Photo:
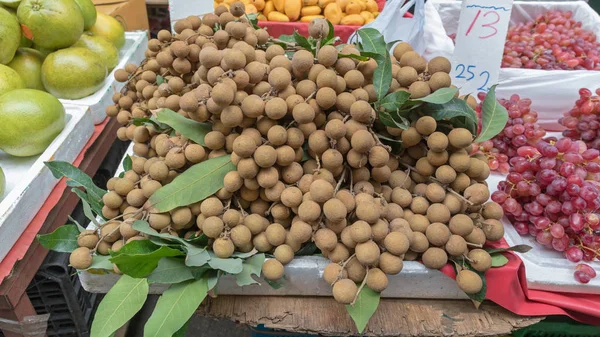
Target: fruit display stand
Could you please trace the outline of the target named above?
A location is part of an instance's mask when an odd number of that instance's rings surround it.
[[[92,115],[86,113],[87,107],[83,106],[65,105],[67,122],[65,127],[44,152],[38,156],[24,157],[14,157],[0,151],[0,164],[6,174],[7,187],[6,194],[0,203],[0,259],[4,258],[20,235],[42,205],[58,181],[44,164],[44,162],[57,159],[69,162],[73,162],[93,133]]]
[[[31,333],[39,330],[40,325],[45,326],[44,316],[38,316],[26,292],[27,287],[33,278],[48,252],[35,238],[36,235],[51,232],[68,221],[68,215],[72,213],[79,201],[76,195],[70,191],[64,180],[52,183],[54,187],[36,209],[37,213],[30,220],[22,223],[24,231],[0,263],[0,329],[5,337],[22,336],[38,336]],[[116,138],[116,131],[119,125],[114,121],[107,121],[96,126],[92,125],[91,114],[81,114],[87,117],[87,122],[90,127],[87,131],[87,143],[83,141],[79,151],[75,153],[71,162],[87,174],[93,176],[108,153],[110,146]],[[85,108],[78,107],[74,109],[85,112]]]
[[[143,30],[138,32],[125,32],[125,44],[119,52],[119,63],[105,79],[103,87],[90,96],[77,100],[73,100],[61,99],[60,101],[66,104],[85,106],[89,107],[90,112],[92,116],[94,124],[101,124],[106,118],[105,107],[112,104],[112,95],[117,92],[123,87],[123,83],[117,82],[114,78],[114,72],[120,68],[124,68],[126,64],[133,63],[138,64],[145,58],[144,53],[148,40],[148,34]]]
[[[545,113],[540,115],[538,123],[547,130],[562,130],[557,121],[562,113],[572,108],[571,104],[579,98],[577,91],[572,88],[591,87],[595,88],[600,80],[600,72],[584,70],[545,70],[514,68],[502,68],[499,73],[497,93],[498,97],[507,97],[515,93],[531,99],[534,103],[534,108]],[[582,23],[582,28],[593,32],[596,36],[600,36],[600,16],[584,1],[515,1],[512,9],[510,25],[525,23],[550,10],[571,11],[573,19]],[[461,1],[436,0],[431,2],[439,13],[446,35],[455,34],[458,26],[458,19],[461,8]],[[552,94],[548,95],[548,87],[552,87]]]

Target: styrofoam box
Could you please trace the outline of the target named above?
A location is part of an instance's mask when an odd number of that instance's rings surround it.
[[[499,84],[496,89],[497,97],[508,98],[513,94],[518,94],[522,97],[526,97],[532,99],[532,108],[538,112],[539,119],[538,123],[548,130],[558,131],[563,129],[558,122],[559,118],[573,107],[576,100],[579,99],[578,90],[583,87],[587,87],[593,91],[600,86],[600,71],[574,70],[543,70],[512,68],[501,68],[499,75]],[[572,11],[574,20],[582,22],[582,28],[590,30],[600,37],[600,16],[584,1],[515,1],[512,9],[510,25],[527,22],[536,16],[549,10]],[[440,15],[446,34],[455,34],[457,30],[461,7],[461,1],[441,0],[434,0],[432,3]]]
[[[93,94],[87,97],[81,99],[75,100],[59,99],[63,104],[67,104],[84,106],[88,106],[93,119],[94,124],[101,124],[106,118],[105,110],[107,106],[114,104],[112,100],[113,94],[121,90],[124,84],[116,81],[114,77],[114,72],[120,68],[124,68],[126,64],[132,63],[137,64],[141,63],[145,57],[144,53],[147,46],[148,38],[146,30],[137,32],[125,32],[125,45],[119,50],[119,63],[107,77],[104,81],[103,87]]]
[[[214,3],[210,1],[182,0],[169,0],[169,9],[170,19],[172,31],[174,31],[173,27],[176,21],[183,19],[191,15],[193,15],[201,17],[206,14],[214,12]]]
[[[53,177],[49,169],[45,166],[43,162],[55,160],[73,162],[78,156],[93,133],[94,127],[91,114],[87,113],[88,107],[71,105],[64,105],[68,119],[65,128],[53,141],[41,155],[22,158],[12,156],[0,151],[0,165],[5,173],[7,186],[4,196],[0,195],[0,261],[4,258],[39,210],[59,180]]]
[[[236,284],[234,276],[228,275],[221,278],[218,288],[218,295],[257,295],[272,296],[276,295],[295,296],[332,296],[331,287],[323,280],[322,275],[325,266],[330,263],[326,258],[317,256],[303,256],[295,258],[292,262],[285,266],[285,272],[286,278],[283,282],[285,286],[276,290],[259,278],[260,285],[253,285],[240,287]],[[382,297],[395,298],[463,299],[468,298],[458,287],[455,281],[439,271],[426,268],[419,262],[405,261],[403,269],[398,275],[389,276],[389,287],[382,293]],[[94,293],[106,293],[118,280],[120,276],[113,273],[103,274],[82,272],[78,275],[85,290]],[[151,294],[161,294],[169,285],[152,284],[149,289]],[[122,162],[116,175],[117,177],[123,170]],[[96,226],[90,222],[88,228],[93,230]],[[133,152],[131,145],[127,152],[130,156]]]

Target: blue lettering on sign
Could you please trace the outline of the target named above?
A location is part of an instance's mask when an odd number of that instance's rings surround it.
[[[488,6],[474,5],[475,4],[466,6],[468,8],[478,8],[487,9],[500,10],[509,11],[511,10],[501,6],[498,7],[496,6]]]
[[[473,80],[476,76],[474,72],[476,67],[475,65],[469,65],[465,66],[464,64],[458,64],[455,69],[456,72],[460,72],[454,77],[457,78],[464,79],[467,81]],[[490,73],[487,71],[481,71],[478,77],[483,81],[484,80],[483,84],[476,89],[479,91],[483,91],[487,92],[490,88],[487,85],[489,81],[490,77]]]

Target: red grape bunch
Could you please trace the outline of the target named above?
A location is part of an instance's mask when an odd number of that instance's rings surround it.
[[[546,131],[537,124],[538,117],[538,113],[531,109],[531,100],[528,98],[520,98],[520,96],[515,94],[508,99],[498,99],[499,103],[507,109],[509,118],[505,127],[501,132],[492,139],[480,143],[478,150],[487,156],[490,169],[505,174],[509,173],[509,160],[517,155],[517,149],[522,146],[529,144],[534,144],[545,136]],[[476,110],[481,125],[481,103]],[[486,95],[480,92],[478,96],[482,103]]]
[[[589,148],[600,149],[600,88],[595,90],[595,96],[588,88],[583,88],[579,90],[580,98],[575,102],[575,106],[565,114],[559,121],[567,130],[563,131],[563,136],[576,140],[583,140]]]
[[[537,16],[533,21],[517,24],[509,27],[502,63],[502,67],[554,70],[600,70],[600,45],[594,33],[582,28],[582,23],[574,20],[571,11],[564,12],[553,10]]]
[[[588,149],[582,141],[573,141],[569,138],[557,139],[550,137],[538,142],[535,146],[523,146],[517,149],[517,155],[509,160],[510,171],[506,179],[498,184],[498,190],[492,194],[492,200],[500,204],[518,233],[522,235],[533,235],[537,242],[546,247],[564,253],[567,259],[573,262],[592,261],[600,257],[600,217],[598,213],[600,206],[600,185],[597,174],[600,170],[599,150],[595,149]]]

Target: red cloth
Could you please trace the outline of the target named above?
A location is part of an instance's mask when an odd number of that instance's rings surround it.
[[[6,256],[0,263],[0,283],[10,274],[16,262],[22,259],[25,255],[46,219],[49,213],[57,204],[63,193],[67,187],[64,177],[54,188],[44,204],[38,212]],[[77,167],[81,164],[87,150],[95,141],[106,126],[109,120],[108,117],[102,124],[96,125],[92,136],[74,162],[73,165]]]
[[[279,37],[281,35],[293,35],[294,31],[298,31],[299,34],[303,36],[308,36],[308,23],[296,22],[285,22],[263,21],[259,21],[258,25],[263,28],[267,28],[270,35],[275,38]],[[341,38],[342,43],[346,43],[352,34],[362,26],[335,25],[335,35]],[[382,11],[385,4],[385,0],[377,0],[380,11]],[[407,12],[404,16],[406,18],[413,18],[412,14]]]
[[[492,268],[486,274],[487,292],[485,297],[506,309],[516,314],[526,316],[566,315],[582,323],[593,325],[600,325],[600,295],[579,294],[571,293],[560,293],[528,289],[526,279],[525,268],[519,257],[511,253],[504,253],[509,261],[506,265],[500,268]],[[455,272],[451,265],[446,265],[441,271],[450,277],[455,278]],[[500,243],[490,245],[495,248],[508,247],[503,239]]]

